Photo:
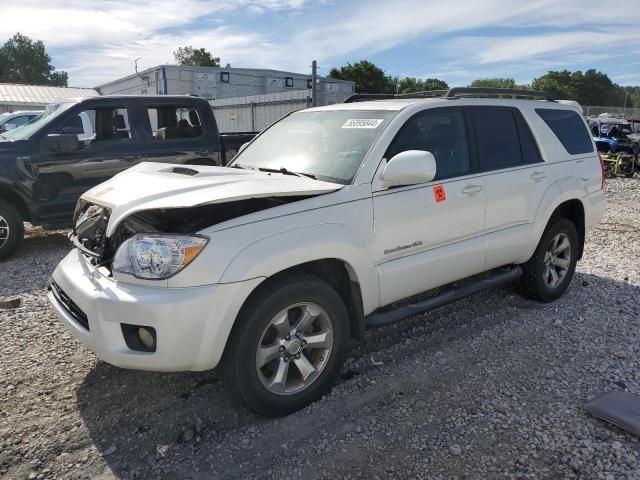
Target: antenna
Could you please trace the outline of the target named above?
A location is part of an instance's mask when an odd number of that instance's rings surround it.
[[[149,86],[149,77],[147,76],[143,76],[139,73],[138,68],[138,61],[141,60],[141,57],[136,57],[134,60],[134,68],[135,72],[142,81],[147,83],[147,86]]]

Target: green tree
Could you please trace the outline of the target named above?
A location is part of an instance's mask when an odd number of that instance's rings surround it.
[[[17,33],[0,48],[0,82],[39,85],[67,86],[68,78],[67,72],[61,71],[55,71],[55,67],[51,66],[51,58],[47,53],[43,41],[34,41],[22,34]]]
[[[175,60],[179,65],[204,66],[213,67],[220,67],[220,57],[214,57],[211,52],[208,51],[203,48],[195,49],[191,46],[186,46],[184,47],[179,47],[178,50],[173,53]]]
[[[585,72],[579,71],[571,72],[567,70],[559,71],[550,71],[546,74],[533,80],[532,88],[549,93],[553,98],[574,100],[584,105],[623,106],[625,97],[623,88],[613,83],[607,75],[594,69],[590,69]]]
[[[521,88],[521,86],[517,84],[513,78],[499,78],[483,78],[474,80],[469,86],[472,87],[497,88],[508,88],[510,89]]]
[[[441,90],[447,90],[448,87],[447,83],[439,79],[432,78],[428,78],[424,80],[411,77],[404,77],[398,81],[397,87],[398,93],[403,94],[426,91]]]
[[[532,83],[532,88],[535,90],[547,92],[554,98],[575,100],[574,84],[572,78],[572,72],[566,70],[561,71],[550,71],[546,74],[534,79]]]
[[[372,63],[366,60],[362,60],[353,64],[349,63],[339,68],[332,68],[330,71],[330,78],[354,81],[356,85],[356,93],[395,93],[396,89],[396,79],[386,75],[384,71]]]

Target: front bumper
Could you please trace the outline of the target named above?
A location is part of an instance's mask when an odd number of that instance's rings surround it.
[[[123,368],[163,371],[193,371],[214,368],[219,362],[233,324],[244,301],[262,279],[256,279],[233,283],[184,288],[169,288],[127,284],[113,280],[88,264],[81,252],[74,248],[60,263],[51,277],[64,297],[49,290],[48,298],[56,314],[75,338],[85,345],[104,361]],[[144,352],[130,349],[125,342],[121,324],[129,324],[153,327],[156,331],[157,345],[155,352]]]

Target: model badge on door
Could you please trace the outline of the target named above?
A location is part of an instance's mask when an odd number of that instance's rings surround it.
[[[436,203],[440,203],[441,202],[446,201],[446,194],[445,190],[444,185],[437,185],[433,187],[434,200],[435,198]]]

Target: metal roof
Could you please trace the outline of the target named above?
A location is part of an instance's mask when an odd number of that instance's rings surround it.
[[[72,97],[85,97],[98,96],[99,94],[96,90],[88,88],[75,88],[44,86],[25,85],[17,84],[8,84],[0,83],[0,104],[21,105],[39,105],[44,106],[56,100],[64,99]]]

